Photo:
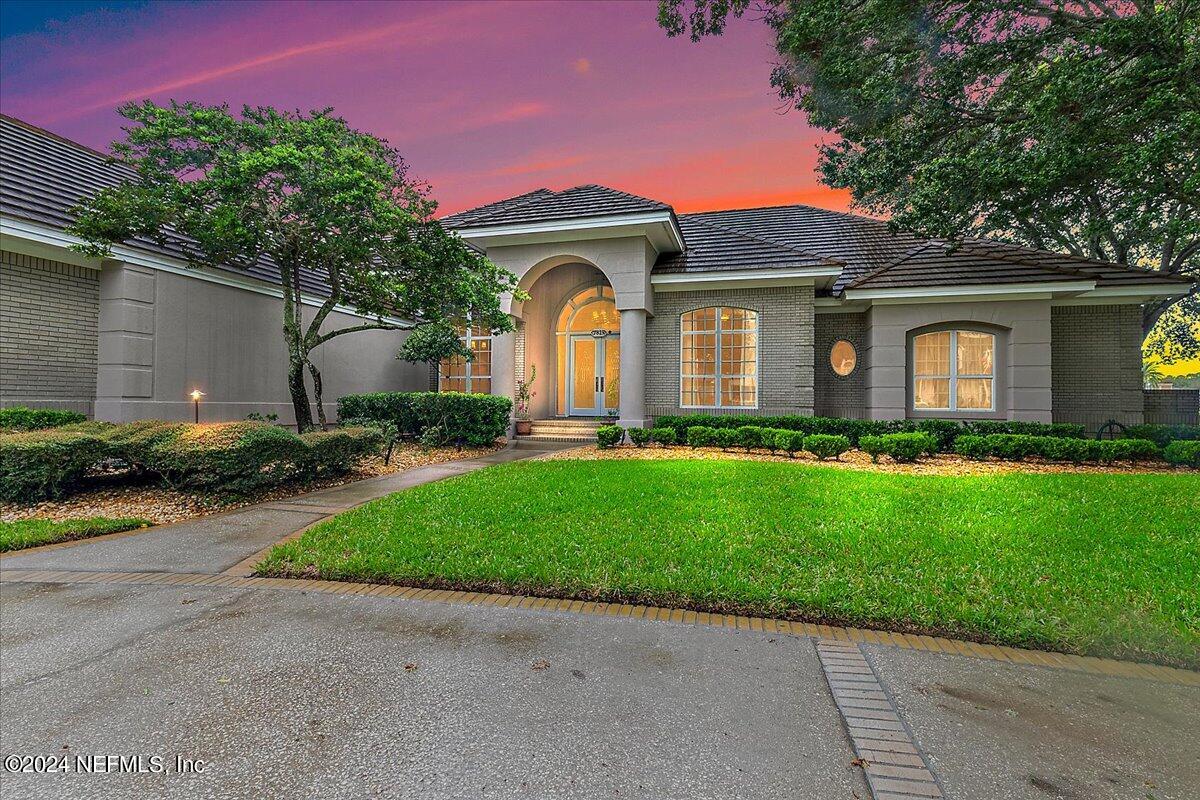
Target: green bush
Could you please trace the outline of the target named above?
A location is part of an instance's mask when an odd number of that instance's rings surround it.
[[[1095,444],[1095,440],[1046,437],[1038,437],[1036,454],[1049,460],[1077,463],[1096,459],[1099,451]]]
[[[1189,441],[1200,440],[1200,425],[1188,425],[1142,424],[1130,426],[1123,432],[1126,438],[1150,440],[1163,449],[1174,441]]]
[[[73,488],[89,469],[108,455],[108,446],[102,438],[92,433],[51,429],[0,435],[0,500],[11,502],[29,502],[56,497]]]
[[[637,447],[640,448],[652,440],[652,430],[645,428],[635,428],[628,429],[629,440]]]
[[[786,451],[789,457],[794,457],[795,453],[804,449],[805,439],[803,432],[784,429],[776,431],[774,440],[777,448]]]
[[[619,445],[623,441],[625,432],[621,426],[615,425],[606,425],[597,428],[597,444],[601,449],[605,449]]]
[[[1051,424],[1027,421],[980,420],[965,423],[970,433],[981,435],[1006,435],[1043,436],[1059,438],[1086,438],[1087,430],[1083,425],[1068,423],[1055,423]]]
[[[1163,452],[1164,458],[1171,464],[1194,467],[1200,467],[1200,440],[1177,440],[1167,445]]]
[[[866,453],[870,456],[873,463],[878,463],[879,456],[887,452],[887,443],[883,436],[867,435],[860,437],[858,445],[860,450]]]
[[[389,421],[395,425],[398,432],[403,435],[417,437],[430,426],[439,426],[447,442],[480,446],[491,444],[506,434],[513,403],[509,398],[483,394],[468,394],[453,392],[392,392],[350,395],[338,399],[338,419]]]
[[[318,476],[342,474],[349,471],[365,458],[379,454],[385,443],[384,436],[377,428],[347,427],[326,431],[313,431],[299,436],[306,449],[299,470],[307,476]]]
[[[763,436],[764,429],[758,426],[743,426],[737,429],[737,445],[743,447],[748,452],[756,448],[764,447]]]
[[[688,445],[693,448],[712,446],[715,444],[715,429],[705,426],[693,426],[686,429],[685,440]]]
[[[34,409],[18,406],[0,409],[0,430],[17,431],[30,431],[61,427],[67,425],[86,422],[86,415],[71,411],[48,409]]]
[[[1125,438],[1112,441],[1116,451],[1116,460],[1126,460],[1134,463],[1151,460],[1156,460],[1162,458],[1162,449],[1153,441],[1144,439]]]
[[[295,434],[277,426],[251,422],[186,425],[183,430],[150,446],[147,468],[161,476],[169,485],[196,488],[213,488],[238,494],[279,483],[294,475],[307,461],[308,453],[304,442]]]
[[[916,461],[922,454],[936,452],[937,441],[933,435],[925,432],[891,433],[880,437],[883,441],[884,453],[899,463],[911,463]]]
[[[962,434],[956,438],[954,452],[969,459],[978,460],[985,460],[991,453],[986,436],[971,434]]]
[[[848,437],[842,435],[820,434],[814,434],[803,438],[804,449],[816,455],[820,461],[831,458],[836,459],[852,447]]]
[[[992,455],[1004,460],[1020,461],[1027,457],[1036,453],[1038,449],[1035,437],[1021,434],[991,434],[986,437]]]
[[[918,431],[931,437],[933,444],[933,449],[928,451],[930,455],[940,452],[951,452],[957,437],[965,430],[959,422],[937,419],[923,419],[918,424]]]
[[[656,427],[651,430],[651,437],[654,442],[659,444],[664,447],[676,444],[677,440],[677,434],[675,428],[665,427]]]
[[[779,449],[778,438],[783,429],[763,427],[760,427],[760,434],[761,446],[767,449],[773,455]]]
[[[730,448],[740,445],[740,429],[722,428],[724,429],[718,429],[713,432],[714,443],[722,449],[722,451],[726,451]]]

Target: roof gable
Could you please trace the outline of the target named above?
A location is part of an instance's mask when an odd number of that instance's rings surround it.
[[[445,217],[443,221],[447,226],[458,228],[471,228],[566,220],[593,217],[661,211],[673,213],[673,209],[665,203],[603,186],[588,184],[557,191],[542,188],[511,198]]]

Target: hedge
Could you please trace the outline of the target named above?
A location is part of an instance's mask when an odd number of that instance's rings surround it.
[[[1127,438],[1151,440],[1161,448],[1167,447],[1173,441],[1193,441],[1200,440],[1200,425],[1190,425],[1142,424],[1127,427],[1123,435]]]
[[[242,493],[297,477],[309,477],[346,472],[360,459],[379,450],[383,439],[378,430],[346,429],[298,435],[284,428],[257,422],[222,423],[197,425],[150,420],[122,425],[87,422],[49,430],[0,435],[0,499],[10,502],[27,502],[57,497],[77,487],[87,471],[112,460],[129,465],[131,476],[143,473],[153,474],[169,485]]]
[[[847,437],[853,446],[858,446],[861,437],[920,432],[933,436],[937,443],[937,450],[943,452],[952,451],[956,438],[964,433],[981,435],[1002,434],[1035,435],[1068,438],[1084,438],[1087,430],[1081,425],[1058,423],[1051,424],[1017,421],[970,421],[962,423],[940,419],[865,420],[795,415],[764,417],[741,415],[715,415],[694,414],[677,416],[667,415],[656,417],[655,426],[675,428],[679,441],[685,440],[688,428],[698,426],[715,429],[754,427],[798,431],[806,435],[839,435]]]
[[[918,431],[914,432],[887,434],[876,437],[861,437],[860,447],[871,456],[873,462],[877,462],[879,455],[886,454],[898,463],[913,463],[923,454],[937,452],[939,448],[939,440],[933,434]],[[972,438],[968,435],[959,435],[956,439]]]
[[[48,409],[34,409],[19,406],[0,409],[0,430],[17,431],[29,431],[60,427],[67,425],[84,422],[87,417],[83,414],[71,411]]]
[[[625,430],[621,426],[615,425],[606,425],[598,428],[596,433],[598,446],[602,449],[606,449],[620,444],[624,438]]]
[[[458,444],[487,445],[506,435],[512,408],[511,399],[492,395],[451,392],[390,392],[347,395],[338,399],[338,419],[360,422],[390,422],[401,435],[419,437],[429,428],[440,428],[444,440]]]
[[[987,436],[967,435],[959,436],[955,444],[955,452],[966,457],[979,460],[992,456],[1007,460],[1020,460],[1033,455],[1054,461],[1111,463],[1117,461],[1129,461],[1134,462],[1157,459],[1162,455],[1154,442],[1142,439],[1119,439],[1111,440],[1073,439],[1005,434],[995,434]]]
[[[1163,453],[1165,459],[1172,464],[1195,467],[1200,467],[1200,440],[1179,440],[1171,443],[1166,447]]]

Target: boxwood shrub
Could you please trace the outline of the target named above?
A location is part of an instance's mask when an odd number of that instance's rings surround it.
[[[21,406],[0,409],[0,430],[15,431],[28,431],[54,428],[72,424],[85,422],[86,418],[84,414],[72,411],[49,409],[33,409]]]
[[[656,427],[651,430],[651,437],[654,442],[659,444],[664,447],[676,444],[678,439],[676,429],[667,427]]]
[[[380,453],[385,443],[384,434],[377,428],[348,427],[324,431],[311,431],[300,436],[304,449],[300,466],[301,471],[309,475],[336,475],[348,472],[363,459]]]
[[[652,433],[651,429],[645,428],[637,428],[635,427],[628,430],[628,435],[630,440],[636,447],[641,448],[646,444],[652,440]]]
[[[720,447],[722,451],[726,451],[730,448],[739,446],[741,438],[740,429],[726,428],[713,430],[713,437],[715,445]]]
[[[805,439],[803,432],[799,431],[784,429],[780,429],[775,432],[774,440],[776,447],[786,452],[789,457],[794,457],[795,453],[804,449]]]
[[[285,429],[264,423],[239,422],[234,423],[188,426],[173,436],[159,441],[149,448],[149,469],[161,476],[169,485],[196,488],[217,488],[237,494],[282,482],[309,463],[308,449],[301,437]]]
[[[606,425],[597,428],[597,443],[600,448],[605,449],[619,445],[624,439],[625,430],[621,426],[615,425]]]
[[[1163,452],[1164,458],[1171,464],[1195,467],[1200,467],[1200,440],[1178,440],[1167,445]]]
[[[937,440],[933,434],[918,431],[914,432],[887,434],[881,436],[879,444],[882,448],[882,452],[898,463],[913,463],[923,454],[937,451]]]
[[[803,444],[805,450],[815,455],[819,460],[836,459],[851,448],[851,444],[849,438],[843,435],[825,434],[814,434],[804,437]]]
[[[484,394],[469,394],[453,392],[389,392],[348,395],[338,398],[338,419],[375,420],[392,422],[401,435],[419,437],[427,428],[438,427],[448,442],[481,446],[490,444],[506,434],[513,402],[508,398]]]
[[[764,445],[764,439],[763,434],[765,429],[758,426],[743,426],[737,429],[737,445],[743,447],[748,452],[756,448],[762,448]]]
[[[971,434],[964,434],[957,437],[954,447],[954,452],[969,459],[978,460],[985,460],[990,454],[990,449],[986,436]]]
[[[58,497],[73,488],[92,466],[104,459],[107,454],[107,446],[103,439],[92,432],[51,430],[0,434],[0,500],[11,502],[25,502]]]
[[[883,436],[871,435],[860,436],[858,445],[860,450],[866,453],[870,456],[873,463],[878,463],[879,456],[885,453],[887,448],[887,443]]]
[[[1142,424],[1130,426],[1124,432],[1125,438],[1150,440],[1162,448],[1166,448],[1172,441],[1191,441],[1200,440],[1200,425],[1190,425]]]
[[[690,447],[695,448],[711,446],[715,444],[715,429],[707,426],[696,425],[687,428],[685,434],[685,441]]]

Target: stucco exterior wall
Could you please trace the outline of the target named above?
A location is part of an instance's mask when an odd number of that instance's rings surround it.
[[[186,395],[195,387],[207,394],[201,405],[201,421],[240,420],[252,411],[278,414],[281,423],[294,424],[286,380],[287,362],[281,331],[281,300],[269,295],[176,274],[123,264],[106,265],[101,276],[100,349],[96,418],[123,421],[145,418],[190,419],[194,410]],[[353,392],[426,390],[429,386],[429,368],[395,359],[404,334],[392,330],[351,333],[322,345],[314,353],[314,361],[322,373],[327,414],[334,417],[337,397]],[[362,319],[336,312],[327,319],[326,330],[361,323]]]
[[[1126,425],[1142,423],[1144,417],[1144,404],[1141,350],[1142,336],[1140,307],[1136,305],[1077,305],[1052,308],[1053,362],[1053,417],[1055,421],[1080,423],[1094,429],[1112,419]]]
[[[932,325],[959,323],[966,327],[974,325],[989,326],[999,332],[995,413],[951,414],[940,412],[928,416],[963,418],[991,418],[1051,422],[1051,309],[1049,300],[979,302],[931,302],[888,305],[875,304],[867,313],[866,358],[870,368],[866,375],[866,389],[869,417],[873,419],[897,419],[918,415],[909,410],[909,372],[908,335],[914,329]]]
[[[0,407],[17,405],[72,410],[90,415],[96,388],[100,274],[94,269],[5,251],[0,253]]]
[[[489,259],[521,278],[521,287],[527,291],[542,277],[567,264],[589,264],[598,267],[614,290],[618,310],[641,308],[652,311],[653,297],[648,279],[656,256],[643,237],[638,236],[491,247],[487,252]],[[525,317],[523,309],[513,309],[517,316]]]
[[[685,312],[707,306],[729,305],[753,310],[759,313],[759,407],[755,409],[721,409],[711,413],[744,413],[750,415],[812,414],[814,409],[814,314],[812,285],[755,289],[731,289],[656,293],[654,299],[655,315],[648,320],[646,335],[646,411],[651,415],[707,412],[699,409],[680,410],[680,317]]]
[[[857,419],[865,417],[867,408],[866,391],[866,377],[868,370],[866,359],[866,315],[862,313],[820,313],[815,316],[814,372],[815,378],[815,414],[825,416]],[[839,340],[849,341],[855,348],[858,361],[853,372],[847,376],[840,376],[833,370],[830,359],[832,347]]]

